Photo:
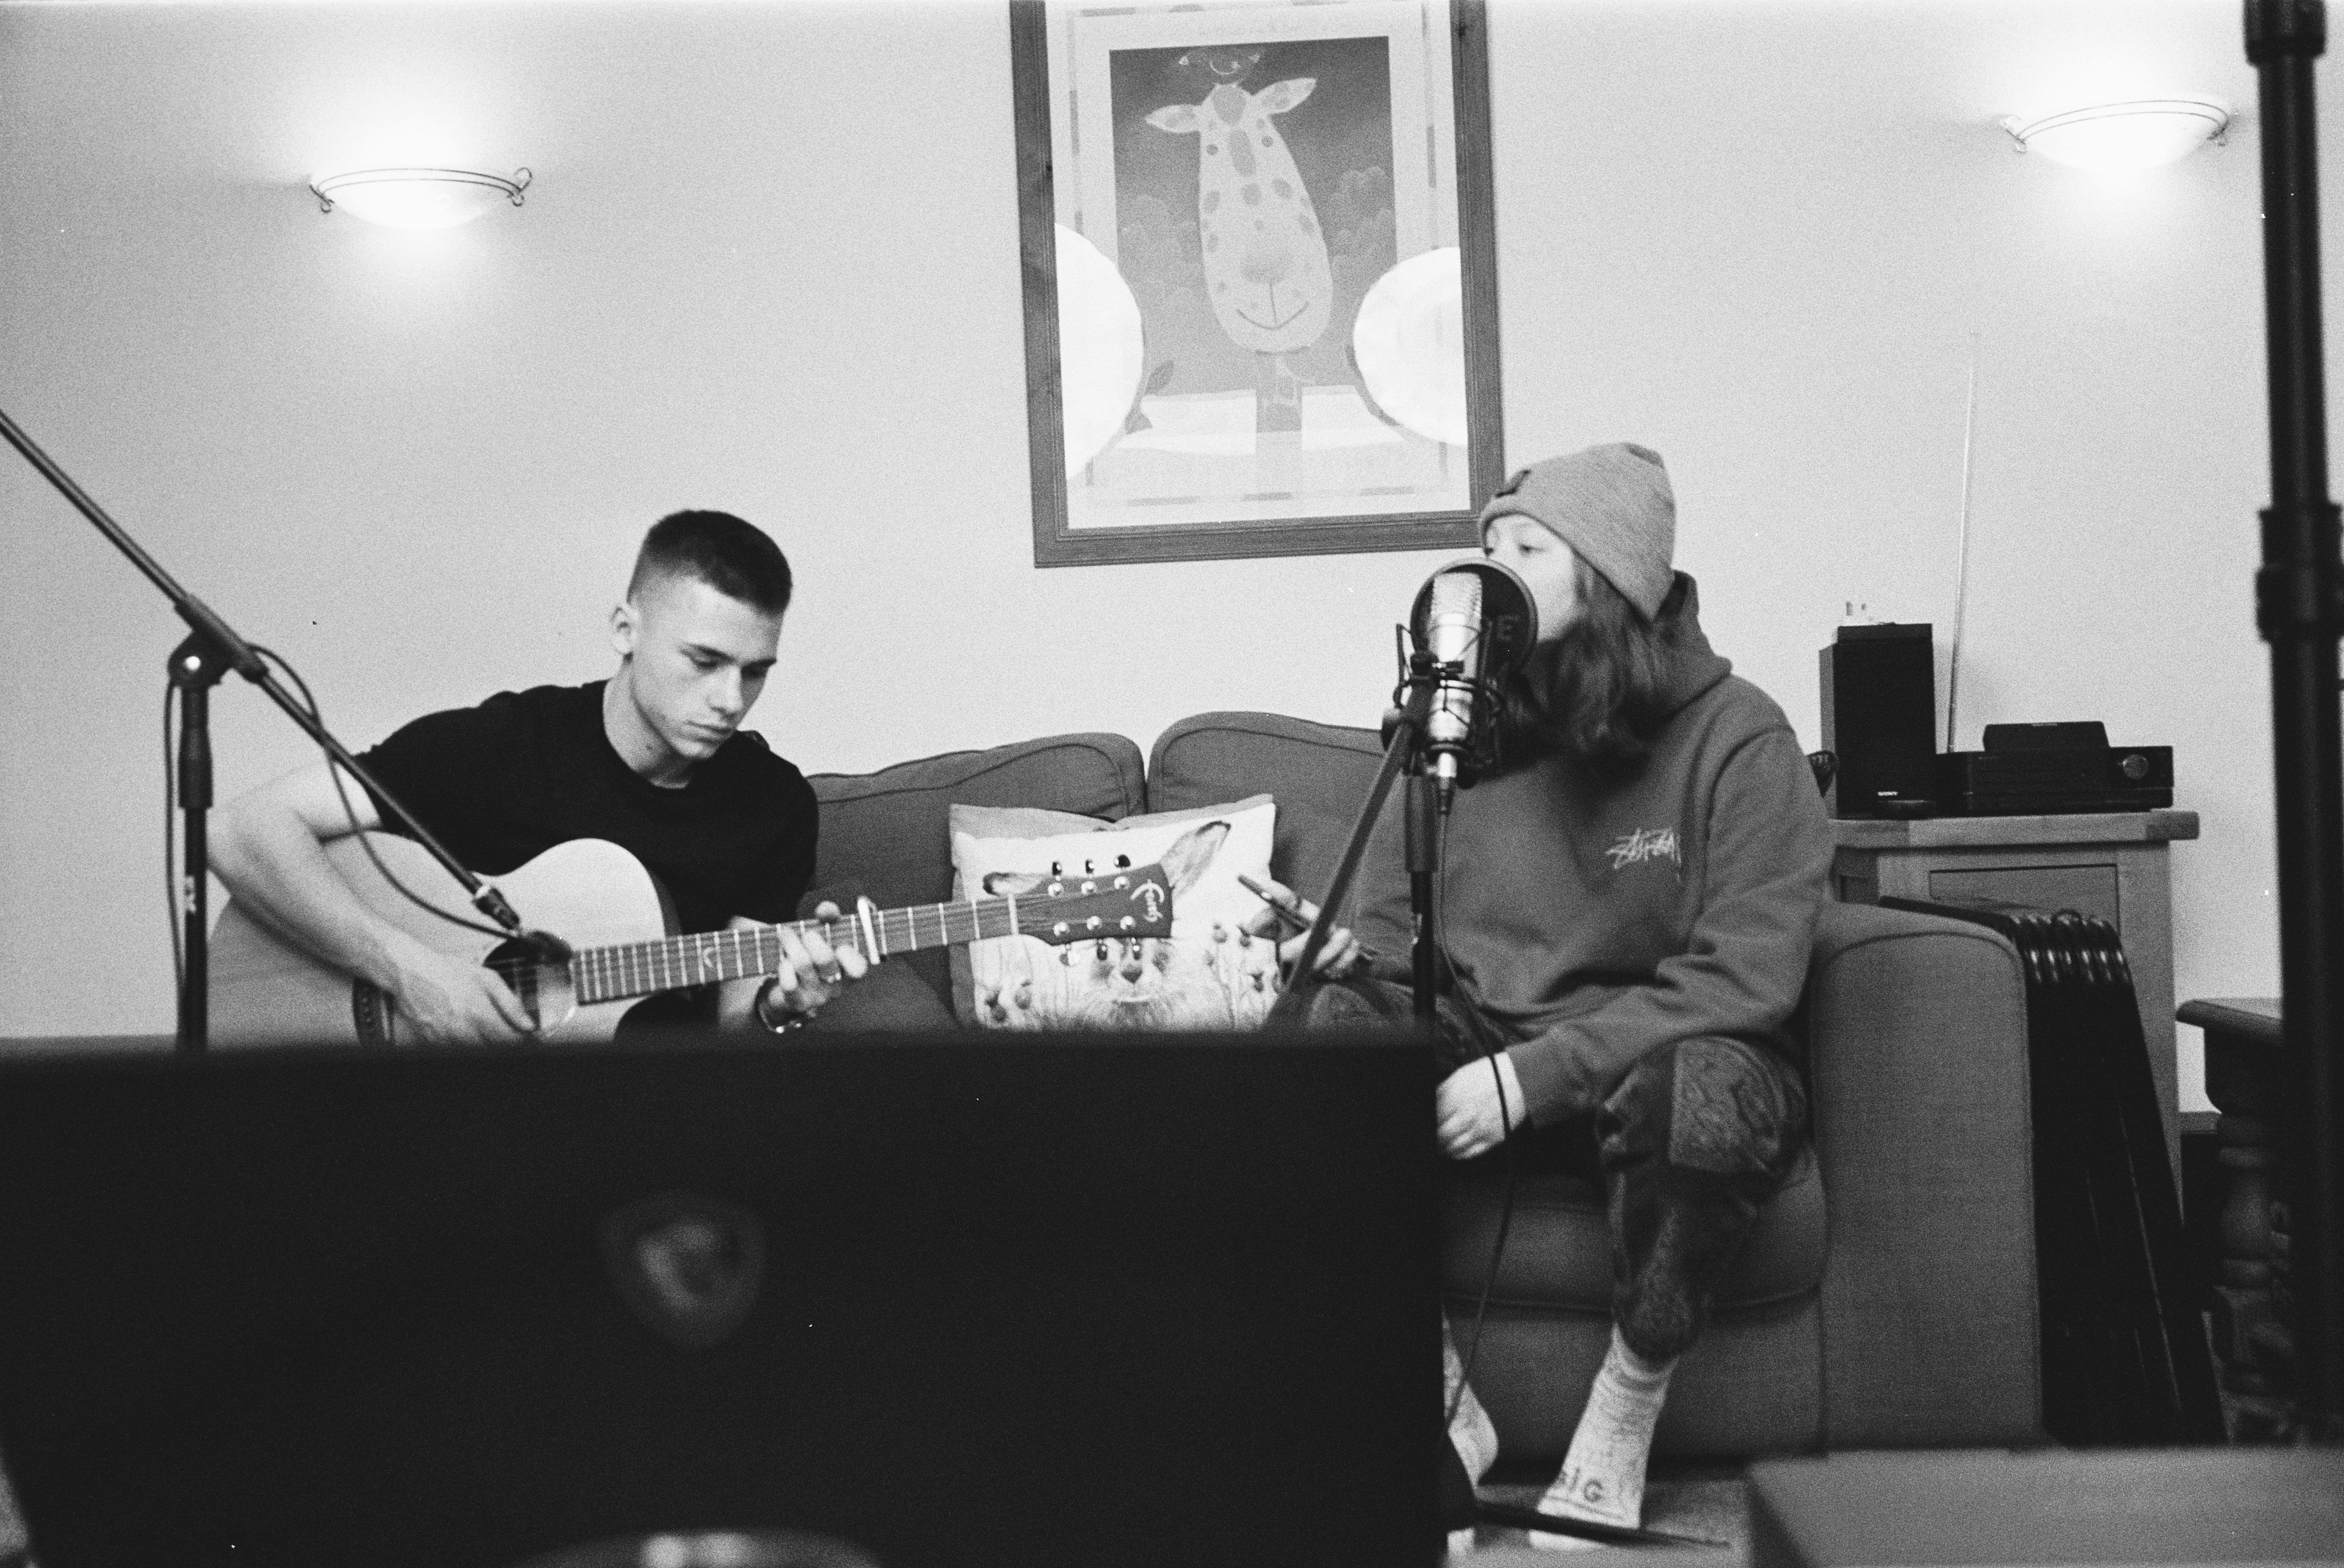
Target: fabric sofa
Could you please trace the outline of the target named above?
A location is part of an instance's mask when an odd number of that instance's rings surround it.
[[[1769,1204],[1702,1341],[1681,1366],[1658,1436],[1662,1453],[1729,1456],[1848,1448],[2021,1445],[2041,1441],[2023,980],[2010,944],[1978,926],[1869,906],[1833,905],[1824,912],[1803,1017],[1811,1048],[1814,1148],[1793,1182]],[[952,877],[946,819],[950,804],[1040,806],[1109,819],[1275,794],[1278,807],[1272,873],[1312,895],[1327,884],[1380,757],[1375,733],[1261,713],[1216,712],[1174,723],[1146,757],[1119,734],[1073,734],[908,762],[868,774],[813,776],[824,819],[813,896],[865,894],[884,907],[948,898]],[[1460,1347],[1479,1334],[1474,1381],[1510,1459],[1560,1460],[1608,1338],[1609,1247],[1596,1192],[1559,1177],[1520,1184],[1500,1264],[1490,1270],[1507,1183],[1495,1173],[1458,1169],[1447,1190],[1443,1286]],[[951,1007],[945,956],[931,951],[899,959],[884,984],[849,990],[825,1024],[940,1022]],[[1407,952],[1408,890],[1394,854],[1370,854],[1347,916],[1382,952]],[[1397,790],[1376,831],[1396,849],[1401,829]]]

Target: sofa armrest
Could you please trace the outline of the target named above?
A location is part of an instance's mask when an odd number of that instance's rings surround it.
[[[1996,933],[1973,925],[1869,905],[1827,904],[1819,923],[1807,999],[1815,1136],[1832,1237],[1823,1290],[1826,1447],[1971,1446],[2039,1442],[2041,1411],[2025,983],[2016,949]]]

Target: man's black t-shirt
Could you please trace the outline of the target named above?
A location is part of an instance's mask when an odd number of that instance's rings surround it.
[[[429,714],[402,727],[359,760],[466,865],[485,876],[505,874],[561,842],[589,837],[614,842],[640,859],[671,895],[683,932],[716,930],[734,915],[768,922],[790,920],[813,874],[818,827],[817,802],[803,776],[753,732],[737,732],[677,790],[655,786],[631,769],[610,744],[602,723],[603,682],[575,687],[545,686],[492,696],[476,707]]]

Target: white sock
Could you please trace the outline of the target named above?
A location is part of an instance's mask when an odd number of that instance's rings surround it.
[[[1615,1324],[1607,1355],[1592,1386],[1562,1469],[1539,1502],[1540,1511],[1632,1528],[1641,1524],[1642,1494],[1652,1437],[1676,1361],[1649,1362],[1627,1347]],[[1572,1550],[1601,1544],[1574,1537],[1531,1532],[1530,1544],[1548,1550]]]
[[[1478,1483],[1492,1465],[1499,1451],[1495,1426],[1469,1385],[1464,1383],[1463,1368],[1444,1315],[1442,1322],[1443,1381],[1443,1412],[1454,1402],[1455,1413],[1447,1432],[1470,1479]],[[1453,1560],[1471,1555],[1475,1548],[1476,1529],[1470,1525],[1448,1533],[1447,1555]]]
[[[1449,1426],[1449,1434],[1470,1479],[1478,1483],[1488,1472],[1498,1455],[1498,1437],[1494,1425],[1470,1386],[1464,1385],[1462,1361],[1455,1350],[1445,1316],[1443,1320],[1443,1407],[1445,1412],[1454,1401],[1455,1414]]]

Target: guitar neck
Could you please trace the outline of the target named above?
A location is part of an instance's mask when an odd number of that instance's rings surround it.
[[[570,958],[571,979],[580,1004],[618,1000],[658,992],[772,975],[782,966],[782,932],[822,936],[834,949],[854,948],[873,962],[899,954],[1020,933],[1015,897],[985,898],[868,912],[868,930],[863,915],[674,936],[658,940],[577,949]]]

